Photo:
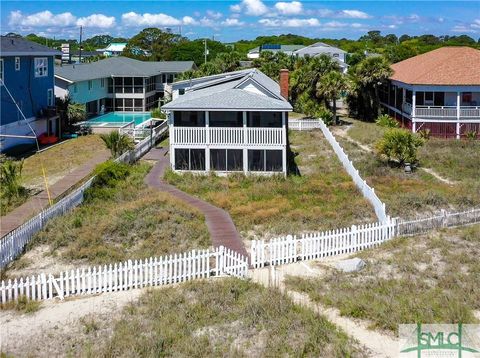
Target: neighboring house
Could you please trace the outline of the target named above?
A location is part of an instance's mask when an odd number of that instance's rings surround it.
[[[266,51],[274,53],[279,52],[285,53],[287,55],[293,55],[294,52],[299,49],[304,48],[304,45],[289,45],[269,44],[265,44],[250,50],[246,56],[250,59],[255,59],[260,57],[260,53]]]
[[[173,83],[173,100],[161,108],[168,114],[171,168],[176,171],[215,172],[224,173],[235,172],[269,174],[274,173],[287,173],[288,113],[293,110],[288,100],[288,70],[282,70],[280,74],[280,85],[256,69],[249,69]]]
[[[324,54],[328,55],[337,61],[338,61],[340,67],[345,74],[348,69],[348,65],[346,64],[347,56],[347,52],[344,51],[336,47],[327,44],[322,42],[318,42],[311,45],[302,48],[298,50],[294,51],[293,55],[300,57],[306,57],[304,56],[315,57]]]
[[[88,115],[94,115],[106,111],[147,111],[158,105],[158,101],[164,98],[165,92],[178,74],[196,68],[194,61],[175,61],[147,62],[124,57],[113,57],[95,62],[72,65],[64,65],[56,68],[55,79],[55,96],[63,98],[68,95],[72,102],[86,104]]]
[[[106,48],[102,49],[98,49],[97,52],[101,52],[105,56],[117,56],[121,55],[124,49],[127,45],[126,41],[123,43],[113,43],[109,44]]]
[[[60,52],[39,44],[24,39],[20,37],[12,37],[0,36],[0,78],[1,106],[0,131],[2,135],[25,135],[30,136],[34,135],[15,104],[19,107],[38,136],[44,133],[55,134],[58,128],[58,118],[55,114],[54,77],[54,57],[61,54]],[[0,150],[4,150],[16,145],[26,143],[34,143],[33,139],[6,137],[0,137]]]
[[[415,57],[393,64],[392,68],[394,72],[387,84],[381,88],[380,95],[381,103],[389,114],[395,117],[414,132],[421,130],[429,130],[432,135],[437,136],[459,138],[469,132],[476,131],[478,136],[480,132],[480,51],[469,47],[443,47]]]

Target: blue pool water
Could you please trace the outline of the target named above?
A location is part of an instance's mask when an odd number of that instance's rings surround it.
[[[87,123],[94,126],[121,126],[127,123],[134,121],[136,126],[137,125],[151,118],[151,114],[148,112],[109,112],[109,113],[90,119]]]

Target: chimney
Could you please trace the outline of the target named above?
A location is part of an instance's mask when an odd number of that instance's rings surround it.
[[[288,102],[289,90],[289,70],[287,69],[281,69],[280,72],[280,92],[281,96],[285,98]]]

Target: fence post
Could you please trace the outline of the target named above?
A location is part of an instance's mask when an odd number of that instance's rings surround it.
[[[357,251],[357,229],[356,225],[352,225],[351,228],[351,244],[350,242],[351,247],[349,251],[351,252],[353,251]]]
[[[219,249],[219,274],[220,276],[224,275],[225,271],[225,248],[222,246],[220,246]]]

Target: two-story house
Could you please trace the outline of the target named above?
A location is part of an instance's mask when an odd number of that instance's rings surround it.
[[[280,85],[257,69],[249,69],[173,83],[173,100],[162,107],[168,117],[171,168],[175,171],[214,172],[223,173],[235,172],[269,174],[276,173],[287,174],[288,112],[292,111],[292,107],[288,101],[288,70],[282,70],[280,74]]]
[[[55,74],[55,97],[62,97],[69,96],[72,102],[85,104],[89,115],[112,111],[140,112],[147,111],[158,105],[158,100],[163,99],[168,86],[173,82],[178,74],[196,68],[194,61],[167,61],[153,62],[141,61],[125,57],[113,57],[91,63],[57,66]]]
[[[443,47],[411,58],[392,65],[393,74],[380,91],[380,100],[387,113],[393,116],[414,132],[421,130],[429,130],[432,135],[447,138],[460,138],[468,132],[475,132],[480,137],[480,51],[469,47]]]
[[[55,114],[54,107],[55,103],[54,88],[54,55],[60,55],[60,52],[33,42],[24,39],[20,37],[14,37],[0,36],[0,89],[1,95],[0,140],[0,150],[5,150],[20,144],[35,144],[33,139],[24,138],[20,136],[38,136],[44,133],[49,135],[54,134],[58,127],[58,118]],[[31,126],[36,133],[32,133]]]

